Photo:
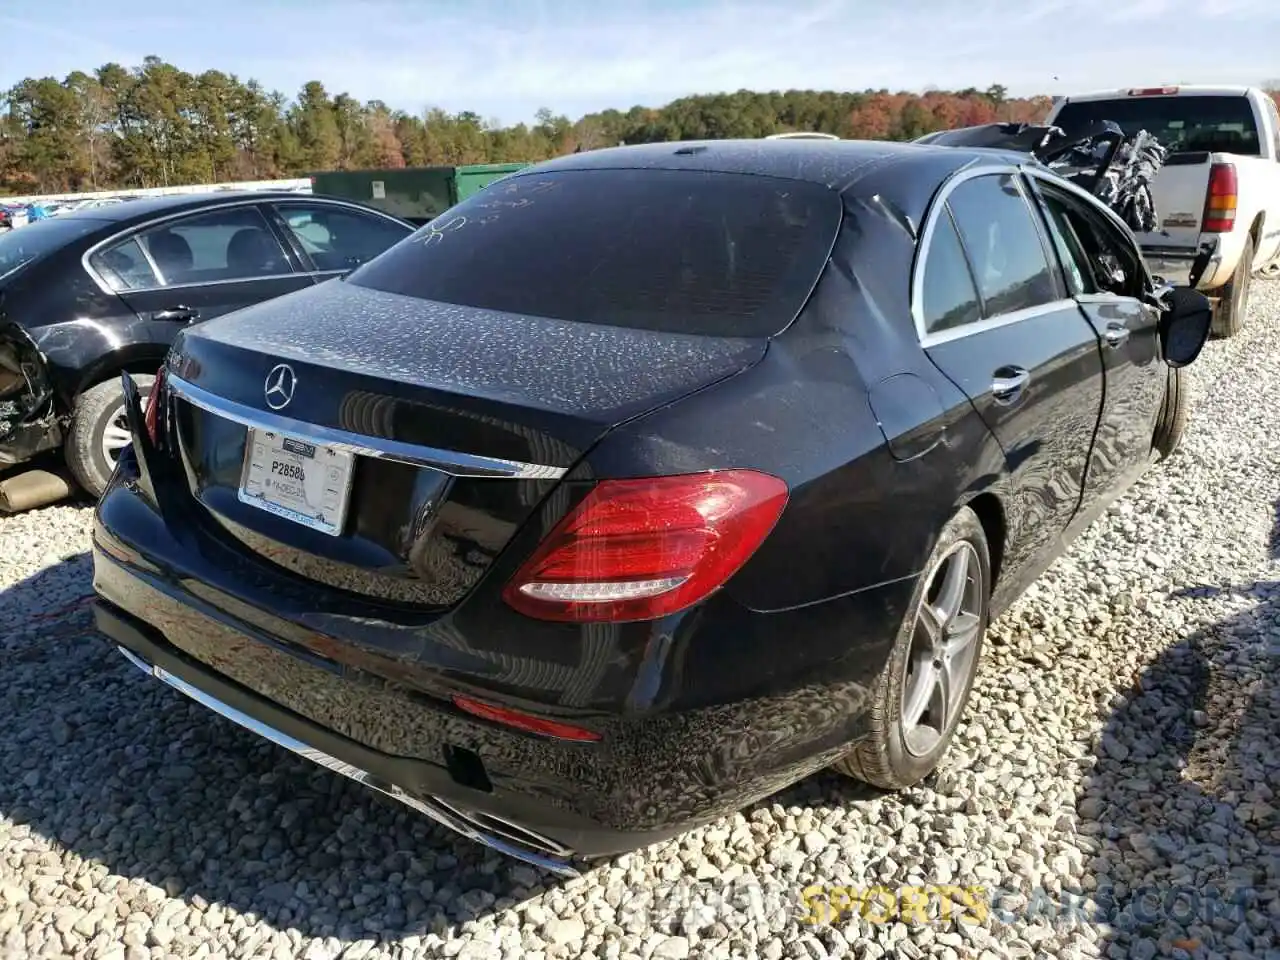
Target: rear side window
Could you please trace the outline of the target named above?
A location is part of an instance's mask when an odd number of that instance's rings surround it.
[[[969,258],[983,302],[985,316],[990,317],[1053,302],[1057,298],[1049,263],[1031,210],[1012,175],[1000,174],[977,177],[960,183],[949,195],[948,202]]]
[[[980,309],[976,290],[951,218],[944,209],[936,222],[923,268],[922,308],[926,333],[934,333],[955,328],[980,319]]]
[[[825,265],[842,217],[838,195],[818,184],[760,176],[648,169],[644,170],[586,170],[520,175],[499,181],[441,215],[410,237],[350,275],[349,282],[384,291],[459,305],[566,320],[659,331],[724,336],[766,336],[776,334],[795,318]]]
[[[291,273],[285,253],[259,210],[251,206],[239,206],[173,219],[128,237],[95,253],[90,262],[111,288],[120,291],[189,284],[236,281]]]
[[[1172,152],[1228,152],[1248,156],[1260,155],[1259,133],[1251,104],[1246,96],[1183,95],[1068,102],[1055,117],[1054,124],[1069,130],[1077,126],[1108,120],[1116,122],[1129,137],[1144,129]]]

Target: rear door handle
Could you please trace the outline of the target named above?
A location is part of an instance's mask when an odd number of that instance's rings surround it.
[[[187,322],[196,322],[199,318],[198,310],[182,305],[151,312],[150,319],[154,321]]]
[[[1018,367],[1003,367],[996,371],[991,384],[990,391],[995,401],[1001,404],[1012,404],[1020,397],[1030,378],[1030,373],[1026,369]]]
[[[1130,330],[1126,325],[1113,322],[1107,325],[1103,334],[1104,339],[1108,346],[1113,348],[1117,348],[1123,345],[1128,339],[1130,335]]]

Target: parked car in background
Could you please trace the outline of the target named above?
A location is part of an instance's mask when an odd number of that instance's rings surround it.
[[[164,197],[97,206],[40,221],[0,237],[0,377],[0,442],[0,469],[25,462],[36,454],[62,446],[74,479],[94,497],[104,490],[119,451],[128,442],[119,373],[134,372],[144,396],[149,392],[153,373],[176,335],[183,327],[346,273],[412,233],[412,226],[366,206],[342,201],[260,193],[249,195],[219,194]]]
[[[1051,110],[1045,122],[1070,129],[1103,120],[1116,122],[1130,137],[1144,129],[1170,151],[1151,188],[1160,220],[1158,228],[1137,236],[1152,272],[1177,283],[1191,282],[1210,295],[1215,305],[1214,333],[1221,336],[1233,336],[1244,321],[1253,272],[1280,269],[1280,114],[1273,99],[1261,88],[1187,85],[1101,91],[1062,97]],[[1198,257],[1206,264],[1198,277],[1190,276]]]
[[[470,838],[561,873],[578,859],[629,850],[723,816],[827,765],[886,788],[915,784],[937,766],[965,709],[987,626],[1133,480],[1175,449],[1186,417],[1168,372],[1197,357],[1212,315],[1204,295],[1154,283],[1130,231],[1107,206],[1024,154],[910,144],[760,140],[645,145],[583,152],[511,174],[336,283],[318,285],[179,332],[144,412],[130,376],[123,377],[131,443],[97,509],[92,541],[98,625],[143,670],[275,742],[389,794]]]

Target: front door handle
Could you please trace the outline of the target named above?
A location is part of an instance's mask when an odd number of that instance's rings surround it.
[[[1103,334],[1104,339],[1108,346],[1113,348],[1117,348],[1123,345],[1128,339],[1130,335],[1130,330],[1126,325],[1113,322],[1107,325]]]
[[[1030,373],[1026,369],[1018,367],[1003,367],[996,371],[991,384],[990,391],[995,401],[1000,404],[1012,404],[1018,400],[1030,379]]]

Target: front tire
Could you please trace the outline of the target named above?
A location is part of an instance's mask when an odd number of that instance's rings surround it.
[[[982,524],[971,508],[963,507],[945,525],[914,592],[888,661],[872,691],[869,736],[833,766],[836,770],[881,788],[895,790],[911,787],[932,773],[946,752],[968,700],[977,670],[988,620],[991,583],[989,547]]]
[[[1168,458],[1177,450],[1185,432],[1189,416],[1189,397],[1181,368],[1169,368],[1168,373],[1166,394],[1157,423],[1153,446],[1161,460]]]
[[[123,390],[119,379],[113,379],[93,386],[77,397],[64,450],[64,454],[69,470],[82,489],[96,500],[106,488],[121,451],[131,441],[125,411]],[[132,375],[145,407],[154,382],[153,375]]]

